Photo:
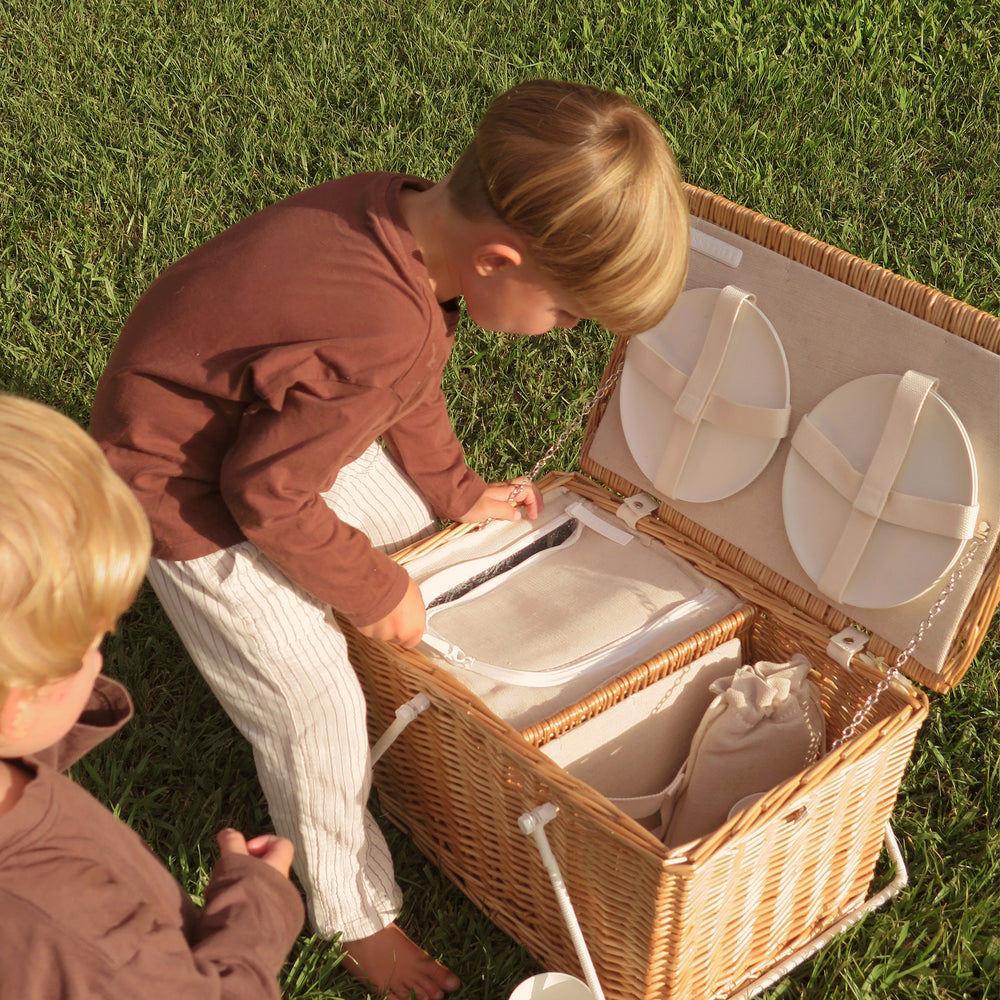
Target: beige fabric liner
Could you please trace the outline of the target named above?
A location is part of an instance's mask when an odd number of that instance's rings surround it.
[[[681,568],[663,559],[658,551],[635,540],[624,546],[585,529],[577,541],[539,554],[503,575],[501,584],[480,588],[453,604],[429,612],[429,621],[437,633],[454,639],[469,657],[509,669],[555,670],[643,627],[661,612],[698,595],[702,588]]]
[[[705,712],[716,695],[709,688],[714,680],[732,676],[743,663],[739,639],[732,639],[679,670],[617,704],[541,748],[543,752],[569,773],[612,800],[631,799],[647,796],[660,796],[677,774],[689,754],[691,741]],[[659,800],[648,808],[649,826],[658,821],[660,804]]]
[[[792,430],[821,399],[843,384],[868,374],[901,374],[912,368],[939,379],[938,393],[951,405],[969,433],[977,461],[981,518],[991,525],[986,544],[914,653],[922,666],[940,672],[954,635],[1000,529],[1000,359],[991,352],[858,291],[812,269],[695,217],[692,226],[744,253],[735,269],[693,250],[686,287],[720,287],[733,283],[757,295],[757,304],[776,328],[787,355],[791,382]],[[818,597],[819,592],[800,567],[787,540],[781,514],[781,481],[789,444],[786,439],[759,478],[736,495],[707,505],[672,501],[672,507]],[[908,644],[947,580],[947,574],[933,588],[911,602],[892,609],[861,609],[837,604],[840,611],[900,648]],[[589,457],[655,496],[657,492],[633,462],[622,431],[616,390],[593,440]]]
[[[553,669],[617,641],[681,602],[710,595],[710,601],[622,656],[609,649],[607,656],[580,676],[553,687],[528,687],[497,680],[450,662],[425,646],[422,650],[442,664],[502,718],[521,730],[578,701],[606,682],[730,614],[742,603],[727,589],[646,536],[637,534],[627,545],[619,545],[586,528],[585,537],[562,552],[547,552],[512,571],[503,583],[431,612],[429,623],[434,631],[484,663],[538,673]],[[583,503],[593,515],[622,531],[632,533],[622,521],[562,488],[547,493],[544,513],[534,524],[494,522],[481,532],[473,532],[407,563],[407,569],[418,585],[446,565],[506,548],[513,540],[545,526],[572,504]]]

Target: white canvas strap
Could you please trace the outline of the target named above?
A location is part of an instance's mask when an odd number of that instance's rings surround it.
[[[891,489],[879,516],[879,520],[905,528],[962,539],[971,538],[975,531],[980,505],[970,506],[908,494]],[[858,496],[864,477],[849,461],[838,448],[808,417],[804,415],[791,442],[794,449],[841,497],[852,502]]]
[[[672,785],[657,792],[642,796],[626,797],[608,796],[608,800],[626,815],[638,821],[647,820],[653,817],[658,817],[668,796],[672,793]],[[659,836],[659,831],[653,834]]]
[[[718,395],[712,395],[705,405],[702,420],[723,429],[759,437],[779,439],[787,434],[790,416],[790,407],[773,408],[735,402]],[[633,354],[646,379],[656,386],[667,399],[676,400],[681,396],[688,379],[687,375],[642,340],[636,339],[629,346],[630,358]]]
[[[689,376],[660,355],[639,337],[629,345],[630,359],[634,358],[640,371],[668,400],[672,400],[675,419],[654,479],[655,486],[666,496],[675,496],[700,426],[704,421],[724,430],[776,440],[787,435],[790,408],[770,408],[735,402],[716,394],[715,386],[729,349],[737,316],[744,303],[756,301],[753,295],[729,284],[720,291],[701,352]]]
[[[911,442],[924,403],[938,381],[915,371],[907,371],[900,380],[882,434],[861,484],[852,500],[852,508],[844,529],[818,582],[819,590],[840,602],[882,513]]]
[[[883,521],[911,529],[963,539],[973,537],[979,506],[969,506],[910,495],[893,488],[909,449],[924,405],[937,384],[937,380],[912,370],[901,376],[887,419],[867,470],[859,472],[808,416],[803,418],[792,439],[792,447],[833,489],[851,504],[851,510],[843,530],[817,583],[820,592],[840,603],[878,522]]]
[[[612,524],[581,503],[576,503],[567,505],[566,514],[575,518],[582,524],[618,545],[625,545],[631,542],[635,536],[631,533]]]
[[[737,314],[745,301],[754,301],[754,295],[727,284],[721,291],[717,300],[701,352],[692,372],[674,406],[676,420],[654,478],[654,484],[671,498],[676,495],[680,479],[700,424],[729,347]]]

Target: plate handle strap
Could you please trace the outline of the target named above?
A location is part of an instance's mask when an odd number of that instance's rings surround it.
[[[839,603],[862,556],[886,504],[909,448],[924,403],[937,384],[937,380],[910,369],[902,376],[895,392],[889,414],[867,471],[852,501],[852,507],[843,531],[817,584],[822,593]]]
[[[969,539],[975,534],[979,511],[979,504],[966,505],[908,494],[892,489],[887,498],[879,518],[883,522],[909,529],[959,539]],[[800,421],[792,441],[792,446],[798,455],[844,499],[850,503],[857,497],[865,476],[855,468],[834,442],[805,414]]]
[[[791,412],[791,407],[767,407],[744,403],[738,403],[716,394],[707,401],[701,419],[725,431],[772,439],[780,439],[787,436]],[[628,346],[628,360],[636,364],[643,378],[656,387],[670,401],[677,402],[688,382],[688,375],[671,363],[641,338],[634,338]]]
[[[658,491],[671,498],[675,496],[699,426],[704,417],[731,341],[735,321],[743,302],[755,300],[755,295],[728,284],[721,291],[715,305],[701,353],[674,407],[676,419],[654,478],[654,484]]]

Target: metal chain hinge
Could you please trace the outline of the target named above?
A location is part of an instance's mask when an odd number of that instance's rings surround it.
[[[946,586],[906,646],[899,654],[858,710],[849,724],[831,747],[831,752],[856,735],[859,728],[870,714],[881,697],[894,681],[900,678],[903,666],[909,660],[936,618],[955,590],[965,571],[974,561],[980,545],[985,541],[990,528],[988,523],[980,522],[967,550],[953,571]]]
[[[581,427],[592,411],[610,395],[617,383],[624,367],[624,359],[570,424],[566,428],[535,464],[529,473],[511,485],[512,489],[507,498],[507,503],[513,503],[529,483],[533,482],[539,473],[558,452],[569,438],[573,434]]]

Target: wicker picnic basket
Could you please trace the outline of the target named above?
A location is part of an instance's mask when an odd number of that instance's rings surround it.
[[[948,630],[950,641],[934,665],[918,661],[919,647],[871,634],[866,655],[843,654],[830,638],[863,621],[696,521],[685,506],[663,502],[637,528],[743,598],[745,605],[555,714],[520,731],[498,717],[458,679],[426,656],[365,638],[344,624],[366,696],[373,741],[390,726],[400,705],[423,693],[431,705],[377,764],[375,778],[383,810],[472,900],[550,969],[580,974],[580,964],[538,853],[518,828],[518,817],[546,801],[559,809],[548,833],[604,991],[613,1000],[691,1000],[754,995],[886,896],[867,899],[905,767],[929,704],[925,693],[894,672],[886,683],[886,665],[898,662],[909,677],[939,692],[959,682],[976,654],[1000,599],[1000,567],[994,509],[981,510],[990,525],[962,567],[975,581]],[[826,720],[827,751],[816,763],[683,850],[671,850],[602,795],[552,762],[543,747],[734,638],[741,643],[744,662],[786,660],[798,650],[810,657]],[[799,266],[859,295],[885,304],[993,355],[1000,353],[1000,319],[842,252],[708,192],[689,189],[693,223],[751,253],[755,246]],[[591,449],[608,400],[591,413],[580,464],[587,474],[549,474],[542,489],[568,489],[608,512],[636,492],[636,484],[595,459]],[[469,527],[456,525],[399,555],[404,564],[463,535]],[[623,349],[618,346],[604,378],[616,371]]]

